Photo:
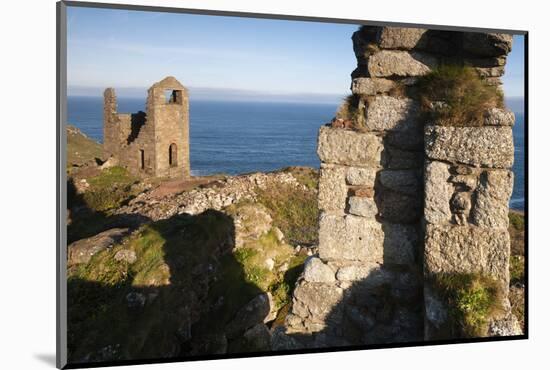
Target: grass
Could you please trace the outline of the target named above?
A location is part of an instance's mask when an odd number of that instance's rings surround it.
[[[90,161],[94,160],[97,158],[101,159],[103,155],[103,150],[101,144],[87,137],[73,126],[67,124],[67,165],[69,169],[74,165],[78,166]]]
[[[310,167],[300,166],[293,166],[284,168],[279,172],[287,172],[291,174],[295,177],[298,182],[308,188],[316,191],[318,187],[319,171],[316,169]]]
[[[480,274],[468,273],[459,273],[455,274],[439,274],[434,277],[433,281],[436,289],[447,304],[452,322],[453,329],[458,331],[458,335],[469,338],[486,336],[488,321],[502,310],[502,292],[497,281],[491,277]]]
[[[175,333],[194,310],[200,310],[201,304],[208,308],[212,302],[205,303],[204,292],[209,290],[200,282],[214,280],[226,282],[236,294],[227,296],[231,310],[224,306],[222,310],[231,316],[239,306],[231,301],[239,299],[245,302],[258,293],[258,289],[245,281],[238,263],[229,252],[231,247],[226,241],[233,231],[233,224],[229,217],[219,212],[208,211],[200,215],[192,217],[177,217],[152,223],[139,229],[121,243],[97,254],[87,263],[69,271],[68,287],[69,347],[70,358],[77,359],[111,344],[120,344],[121,352],[113,359],[132,358],[165,357],[172,351]],[[147,303],[138,314],[127,307],[126,295],[131,292],[137,292],[147,297]],[[128,249],[136,253],[137,260],[133,264],[123,261],[116,261],[114,257],[120,249]],[[226,274],[230,268],[220,268],[220,260],[225,257],[235,269],[236,275],[232,278]],[[214,315],[208,317],[214,326],[222,326],[224,317]],[[149,298],[152,293],[157,297],[153,300]],[[192,272],[198,267],[203,267],[198,271]]]
[[[138,193],[132,187],[138,180],[129,174],[127,170],[122,167],[116,166],[101,171],[99,175],[92,177],[87,180],[91,187],[83,194],[83,199],[88,207],[96,211],[105,211],[119,207]]]
[[[357,128],[364,127],[364,109],[359,95],[351,94],[344,98],[344,100],[339,107],[336,113],[336,118],[339,119],[348,120],[352,122],[353,126]]]
[[[513,314],[516,316],[523,330],[525,330],[524,321],[525,301],[524,297],[525,291],[524,283],[525,285],[525,243],[524,239],[525,235],[525,223],[523,213],[511,210],[509,213],[509,222],[510,220],[509,231],[511,240],[510,273],[510,289],[509,298]]]
[[[417,86],[419,96],[423,110],[441,125],[457,126],[474,125],[478,126],[483,125],[484,115],[488,109],[497,107],[502,108],[504,105],[502,92],[495,86],[489,85],[481,79],[473,68],[453,65],[443,65],[433,70],[428,74],[419,79]],[[432,104],[443,103],[441,107],[434,109]]]
[[[317,204],[317,193],[308,189],[298,189],[290,185],[282,185],[277,188],[269,188],[265,190],[258,189],[258,202],[262,204],[268,209],[273,220],[273,224],[281,230],[289,242],[293,244],[311,245],[317,243],[317,223],[319,210]]]

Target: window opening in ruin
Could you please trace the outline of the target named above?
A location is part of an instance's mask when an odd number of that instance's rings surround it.
[[[169,147],[169,165],[170,167],[174,167],[177,166],[177,147],[175,143],[172,143]]]
[[[144,170],[145,166],[145,159],[144,150],[140,150],[140,166],[141,170]]]
[[[167,104],[181,104],[182,102],[182,97],[183,95],[181,90],[165,90],[164,92],[165,100]]]

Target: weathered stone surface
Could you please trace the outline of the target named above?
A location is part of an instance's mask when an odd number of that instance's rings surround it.
[[[363,77],[359,78],[353,78],[351,88],[353,94],[370,96],[382,93],[388,92],[395,87],[395,82],[391,80],[382,78],[376,78]]]
[[[406,265],[411,265],[415,263],[415,257],[418,240],[418,234],[414,226],[395,223],[383,223],[382,228],[385,236],[383,246],[383,261],[385,264]]]
[[[117,261],[124,261],[130,264],[134,263],[137,259],[137,257],[135,251],[127,249],[121,249],[115,253],[114,258]]]
[[[342,314],[335,311],[335,309],[342,300],[344,295],[344,290],[334,285],[319,283],[313,283],[303,282],[294,290],[294,296],[295,300],[299,301],[308,308],[308,313],[306,317],[313,322],[324,323],[329,317],[333,320],[337,319],[337,316]]]
[[[455,226],[433,225],[427,224],[426,229],[424,256],[425,260],[424,269],[427,274],[443,272],[450,273],[458,272],[462,273],[479,272],[491,275],[502,280],[507,284],[509,279],[508,269],[510,249],[510,239],[507,229],[499,229],[483,228],[472,226]]]
[[[399,192],[388,190],[376,194],[376,200],[378,207],[378,215],[388,221],[398,223],[410,223],[418,221],[422,214],[422,194],[417,194],[414,196],[407,195]]]
[[[350,215],[342,216],[322,214],[320,218],[319,241],[319,255],[324,260],[343,260],[399,264],[410,264],[414,262],[417,239],[417,233],[413,226],[388,223],[382,224],[371,219]]]
[[[339,129],[335,129],[325,126],[320,128],[317,153],[322,162],[328,163],[348,165],[362,167],[376,167],[380,165],[382,146],[382,142],[380,138],[370,133],[362,133]]]
[[[390,169],[419,169],[423,167],[424,161],[424,156],[423,152],[419,151],[402,150],[390,145],[386,145],[382,153],[382,161],[385,168]]]
[[[481,174],[479,184],[475,192],[475,200],[472,211],[472,219],[474,224],[482,227],[507,228],[509,221],[508,217],[509,205],[509,201],[513,187],[513,172],[506,170],[494,170],[490,171],[485,171]]]
[[[243,337],[245,342],[244,346],[247,350],[256,351],[267,351],[271,349],[271,334],[267,326],[263,323],[259,323],[244,332]]]
[[[353,185],[374,187],[376,176],[377,170],[370,168],[365,168],[349,167],[346,173],[346,180],[349,185]]]
[[[379,180],[381,185],[388,189],[411,195],[420,196],[422,193],[422,175],[421,171],[415,170],[384,170],[379,172]]]
[[[145,305],[146,301],[146,297],[141,293],[137,292],[131,292],[126,295],[127,307],[133,309],[137,309],[141,308]]]
[[[341,216],[322,213],[320,217],[319,226],[319,256],[324,260],[340,259],[374,261],[382,261],[383,257],[383,247],[384,235],[381,226],[378,222],[362,217],[351,215]]]
[[[129,234],[129,229],[125,228],[114,228],[100,233],[92,237],[79,240],[70,244],[67,252],[68,260],[67,262],[69,266],[76,264],[89,262],[92,256],[101,251],[111,247],[122,240],[126,236]]]
[[[366,197],[359,197],[353,196],[348,199],[348,203],[349,207],[348,212],[354,215],[373,218],[378,212],[377,206],[374,199]]]
[[[381,265],[377,263],[368,263],[357,264],[359,263],[349,264],[339,267],[336,276],[337,280],[342,281],[359,281],[364,280],[376,271],[381,271]],[[380,273],[377,274],[380,275]]]
[[[369,56],[368,61],[368,69],[371,76],[376,77],[402,77],[421,76],[430,72],[432,68],[436,67],[438,63],[437,59],[431,55],[420,52],[411,52],[391,50],[383,50]]]
[[[505,109],[496,108],[492,108],[487,111],[485,115],[484,121],[484,125],[493,126],[513,126],[515,122],[515,116],[513,112],[509,110]]]
[[[373,131],[402,130],[418,124],[418,117],[419,111],[418,104],[411,99],[407,98],[398,98],[390,96],[379,95],[372,99],[367,106],[365,110],[365,124],[368,129]]]
[[[451,199],[451,208],[454,213],[467,214],[471,207],[471,194],[466,192],[455,192]]]
[[[475,189],[477,186],[477,176],[471,175],[452,175],[449,181],[457,185],[463,189],[469,191]]]
[[[262,293],[254,298],[239,310],[233,319],[226,325],[226,334],[228,338],[234,338],[241,334],[246,330],[259,323],[263,323],[266,316],[267,318],[272,310],[272,298],[270,297],[270,293]]]
[[[301,349],[305,347],[291,335],[287,335],[285,332],[285,327],[279,326],[273,329],[271,341],[271,350],[274,351]]]
[[[316,257],[311,257],[305,262],[304,269],[304,277],[305,281],[310,282],[325,283],[329,283],[335,281],[335,272],[326,264],[320,259]]]
[[[509,313],[505,318],[498,320],[494,320],[489,323],[488,336],[507,336],[522,335],[523,333],[521,326],[517,318],[513,314]]]
[[[342,211],[345,209],[348,190],[346,182],[347,167],[322,163],[320,171],[318,193],[318,205],[320,210],[329,211],[335,211],[339,210]]]
[[[272,219],[266,207],[261,204],[250,204],[246,203],[239,206],[232,215],[235,228],[235,244],[237,248],[241,247],[249,240],[256,240],[270,230],[272,226]]]
[[[449,161],[478,166],[498,168],[508,168],[512,166],[514,158],[514,151],[512,131],[511,127],[497,127],[493,126],[475,127],[457,127],[427,126],[425,129],[425,141],[426,155],[431,159]]]
[[[501,66],[497,67],[478,68],[474,68],[480,77],[485,78],[500,77],[504,75],[505,71],[505,70],[504,66]]]
[[[427,29],[417,28],[393,27],[383,27],[378,37],[378,44],[381,48],[388,49],[412,49],[416,47],[424,35],[427,31]]]
[[[463,47],[464,51],[477,55],[490,57],[506,55],[511,51],[513,38],[511,34],[492,33],[465,32],[463,38]]]

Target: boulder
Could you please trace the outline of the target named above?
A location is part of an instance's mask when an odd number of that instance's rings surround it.
[[[335,281],[335,272],[326,264],[320,259],[316,257],[311,257],[306,260],[304,267],[304,280],[308,282],[329,283]]]
[[[272,224],[272,219],[267,209],[262,205],[258,203],[245,203],[238,206],[232,213],[235,229],[235,244],[237,248],[242,247],[248,240],[256,240],[271,230]]]
[[[258,323],[249,329],[243,334],[243,338],[245,342],[245,346],[247,350],[254,351],[267,351],[271,349],[271,334],[267,326],[263,323]]]
[[[250,328],[257,324],[262,323],[268,318],[270,317],[273,310],[273,301],[270,293],[262,293],[251,300],[237,312],[235,316],[226,326],[226,336],[229,338],[234,338],[240,335]]]
[[[272,333],[271,344],[271,350],[274,351],[289,350],[302,349],[303,345],[297,340],[290,335],[285,334],[285,328],[281,326],[274,328]]]
[[[130,264],[133,264],[137,259],[137,257],[135,251],[127,249],[121,249],[115,253],[114,258],[117,261],[124,261]]]
[[[438,126],[427,126],[425,129],[425,150],[428,158],[438,160],[456,162],[476,166],[498,168],[509,168],[513,165],[514,157],[513,135],[511,127],[501,126],[464,127]]]
[[[339,164],[351,166],[376,168],[380,165],[382,148],[382,139],[371,133],[363,133],[323,126],[319,132],[317,152],[321,161],[325,163]]]
[[[68,260],[67,262],[69,266],[82,263],[88,263],[94,254],[109,248],[118,243],[129,234],[129,228],[113,228],[88,238],[82,239],[72,243],[68,247]]]
[[[337,320],[338,315],[341,317],[340,307],[336,307],[340,305],[344,295],[344,290],[334,285],[319,283],[302,282],[294,291],[294,298],[307,308],[308,320],[314,323],[326,323],[326,319]]]
[[[414,51],[412,52],[392,50],[382,50],[369,56],[368,61],[368,71],[372,77],[409,77],[422,76],[430,72],[432,68],[436,67],[438,63],[436,58],[429,54]]]

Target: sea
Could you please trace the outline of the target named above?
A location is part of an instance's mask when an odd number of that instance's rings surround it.
[[[316,153],[316,142],[318,129],[321,125],[330,121],[336,112],[338,102],[334,104],[319,104],[272,102],[212,101],[190,99],[190,136],[191,166],[193,175],[228,174],[234,175],[259,171],[266,172],[289,166],[308,166],[318,168],[321,164]],[[102,143],[103,101],[101,97],[68,96],[68,122],[77,127],[90,138]],[[520,210],[524,210],[524,113],[515,111],[516,120],[514,128],[515,162],[513,167],[514,177],[514,188],[509,207]],[[118,112],[135,112],[145,109],[145,99],[118,97]]]

